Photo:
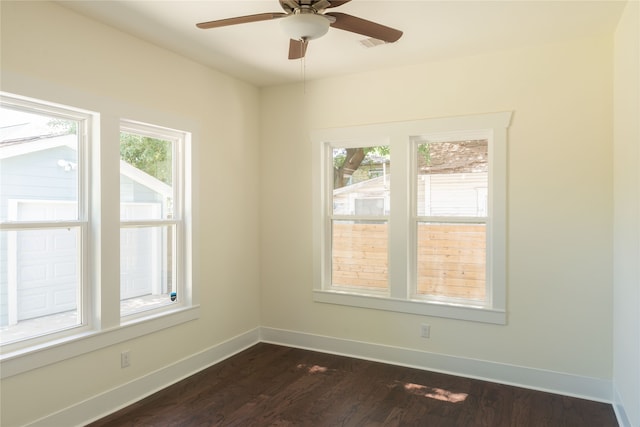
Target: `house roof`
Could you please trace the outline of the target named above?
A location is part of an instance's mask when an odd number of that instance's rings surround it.
[[[0,128],[0,160],[3,160],[65,146],[73,150],[77,150],[76,136],[68,133],[63,134],[51,132],[50,128],[40,129],[34,133],[32,126],[30,134],[18,129],[19,125],[5,133],[6,127]],[[160,194],[165,197],[171,197],[173,193],[171,186],[165,183],[124,161],[120,159],[120,170],[121,174],[146,187]]]
[[[333,192],[334,196],[344,194],[348,194],[354,192],[359,192],[376,193],[380,192],[380,188],[384,187],[386,181],[390,179],[391,174],[385,174],[387,175],[380,176],[366,180],[358,182],[358,183],[335,189]]]

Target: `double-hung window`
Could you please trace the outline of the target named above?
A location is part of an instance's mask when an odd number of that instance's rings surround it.
[[[142,312],[161,309],[182,300],[184,293],[183,241],[184,235],[183,207],[184,203],[183,169],[184,146],[187,135],[183,132],[129,121],[122,121],[120,131],[120,216],[121,220],[120,241],[120,312],[122,317],[134,316]]]
[[[191,204],[191,133],[117,117],[107,105],[107,120],[101,120],[100,102],[94,112],[3,93],[0,108],[0,335],[2,376],[10,375],[52,362],[63,354],[54,349],[64,343],[66,356],[83,353],[197,318],[198,308],[194,301],[192,273]],[[41,357],[22,357],[37,349]],[[51,354],[41,353],[51,345]]]
[[[0,335],[2,344],[30,339],[35,342],[74,333],[88,324],[87,304],[90,292],[87,277],[88,255],[88,187],[87,183],[88,137],[93,115],[80,110],[36,102],[20,98],[3,96],[0,111]]]
[[[388,172],[390,165],[389,147],[382,145],[364,147],[355,145],[343,145],[326,145],[327,155],[333,161],[332,194],[327,200],[333,205],[329,208],[329,217],[331,232],[331,284],[334,289],[364,291],[376,294],[388,293],[388,252],[387,248],[390,201],[389,194],[390,176]]]
[[[506,135],[511,112],[314,131],[312,137],[314,148],[314,297],[315,301],[418,314],[495,323],[506,323]]]

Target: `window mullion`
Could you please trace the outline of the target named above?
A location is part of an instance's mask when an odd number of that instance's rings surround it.
[[[409,184],[408,175],[410,160],[410,144],[407,144],[407,135],[397,134],[390,137],[390,142],[393,164],[391,173],[393,177],[390,184],[391,192],[389,227],[389,289],[391,298],[404,299],[408,298],[408,269],[407,262],[409,251],[409,245],[407,239],[407,234],[410,227],[409,220],[410,215],[409,208]]]
[[[120,322],[119,298],[120,264],[120,209],[119,204],[120,194],[120,168],[119,163],[120,159],[119,144],[115,143],[96,144],[92,147],[97,155],[93,157],[92,198],[93,208],[92,213],[94,232],[93,248],[95,252],[93,258],[94,266],[92,270],[95,295],[94,304],[97,310],[94,314],[94,320],[101,329],[107,329],[119,326]],[[119,141],[119,119],[113,116],[102,115],[101,120],[100,141]]]

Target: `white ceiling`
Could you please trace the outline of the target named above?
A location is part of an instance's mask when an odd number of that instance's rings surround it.
[[[613,32],[624,6],[624,1],[609,0],[601,1],[559,0],[503,1],[444,1],[418,0],[408,1],[356,0],[332,10],[346,13],[402,30],[404,34],[399,42],[367,48],[359,42],[367,37],[332,28],[326,36],[310,42],[305,62],[288,60],[288,39],[281,30],[278,20],[258,22],[205,30],[196,28],[195,23],[266,12],[282,12],[278,0],[236,1],[207,0],[195,1],[140,0],[80,1],[58,1],[66,7],[258,86],[282,84],[302,80],[303,69],[308,80],[375,69],[399,66],[553,41]]]

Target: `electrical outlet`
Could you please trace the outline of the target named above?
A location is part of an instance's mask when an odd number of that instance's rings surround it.
[[[130,351],[128,350],[121,352],[121,368],[126,368],[130,366],[131,362],[130,355]]]
[[[430,325],[428,324],[421,324],[420,335],[423,338],[429,338],[430,336]]]

